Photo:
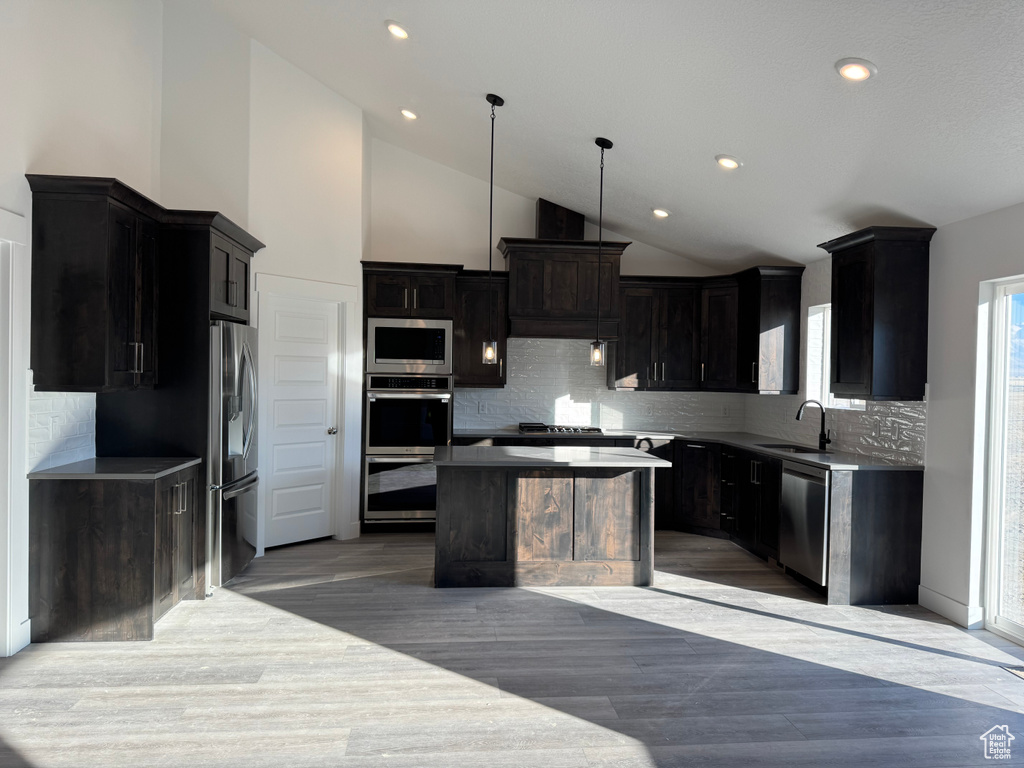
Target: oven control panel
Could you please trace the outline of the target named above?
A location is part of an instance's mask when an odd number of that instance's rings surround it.
[[[452,377],[447,376],[413,375],[383,375],[369,374],[367,378],[367,390],[404,390],[427,391],[452,391]]]

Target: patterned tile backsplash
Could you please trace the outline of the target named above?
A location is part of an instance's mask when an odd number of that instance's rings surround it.
[[[589,366],[589,341],[513,338],[508,340],[507,385],[502,389],[456,389],[453,423],[456,429],[497,429],[516,425],[520,420],[573,425],[593,425],[608,429],[687,431],[743,431],[811,445],[816,444],[820,419],[816,409],[807,412],[801,422],[794,419],[803,397],[694,392],[614,392],[606,388],[606,369]],[[868,403],[866,411],[829,410],[828,427],[832,430],[833,450],[881,457],[905,463],[923,464],[926,407],[924,403]]]
[[[736,394],[696,393],[617,392],[606,389],[606,369],[589,365],[589,341],[580,339],[567,340],[512,338],[508,340],[507,386],[502,389],[460,389],[455,392],[454,423],[455,429],[489,429],[513,426],[522,420],[571,425],[593,425],[608,429],[641,429],[684,431],[742,430],[744,422],[744,396]]]
[[[91,458],[95,456],[95,421],[96,399],[94,394],[79,393],[31,392],[29,401],[28,472]]]

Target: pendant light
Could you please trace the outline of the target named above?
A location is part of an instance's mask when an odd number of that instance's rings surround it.
[[[482,363],[488,365],[497,365],[499,358],[498,341],[494,338],[493,327],[493,297],[492,274],[493,242],[493,209],[494,187],[494,132],[496,107],[503,106],[504,101],[501,97],[494,94],[487,94],[486,99],[491,106],[490,183],[489,216],[488,265],[488,338],[483,342],[482,353]]]
[[[594,366],[605,366],[606,344],[601,339],[600,321],[601,317],[601,275],[603,240],[603,186],[604,158],[605,150],[612,148],[613,144],[609,139],[599,137],[594,142],[601,150],[600,171],[598,256],[597,307],[595,340],[591,343],[590,364]]]

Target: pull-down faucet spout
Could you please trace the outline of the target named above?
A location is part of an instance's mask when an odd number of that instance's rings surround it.
[[[826,432],[826,412],[825,408],[819,401],[813,400],[808,400],[801,404],[796,415],[796,420],[802,420],[805,407],[810,404],[817,405],[821,410],[821,423],[819,437],[819,451],[825,452],[828,444],[831,443],[830,434],[830,430]]]

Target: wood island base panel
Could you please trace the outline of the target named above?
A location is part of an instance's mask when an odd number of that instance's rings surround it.
[[[436,587],[590,586],[650,586],[653,582],[653,487],[655,466],[668,465],[631,449],[612,449],[641,457],[634,466],[544,466],[544,461],[534,461],[541,466],[450,466],[438,461],[436,547],[434,582]],[[533,453],[542,454],[546,449],[531,449]],[[590,453],[591,449],[570,449]],[[594,454],[609,449],[593,449]]]

